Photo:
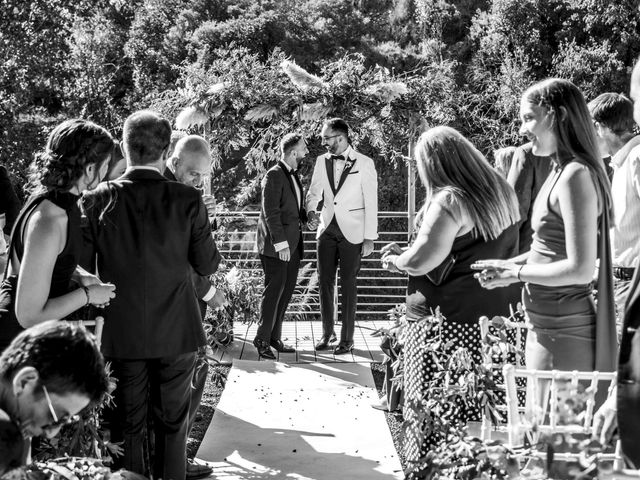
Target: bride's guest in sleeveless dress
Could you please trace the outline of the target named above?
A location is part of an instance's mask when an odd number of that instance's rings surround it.
[[[537,197],[532,214],[533,239],[530,251],[509,260],[483,260],[472,267],[482,272],[477,274],[480,284],[490,290],[524,281],[522,299],[531,327],[526,340],[526,364],[531,369],[592,370],[613,371],[616,349],[614,316],[606,314],[613,306],[608,221],[612,206],[610,185],[600,157],[593,122],[582,93],[572,82],[561,79],[549,79],[531,86],[524,94],[520,104],[521,133],[531,141],[533,155],[552,156],[554,168]],[[598,313],[596,309],[592,284],[597,257],[601,257],[598,284]]]
[[[98,278],[77,267],[82,247],[82,236],[80,226],[80,212],[77,203],[81,191],[95,187],[105,174],[114,145],[111,135],[103,128],[89,121],[77,119],[63,122],[50,133],[45,150],[37,155],[31,170],[30,184],[32,195],[19,214],[14,226],[9,249],[9,258],[0,292],[0,350],[4,350],[15,336],[26,328],[48,320],[62,319],[84,306],[91,304],[98,306],[106,305],[115,295],[115,285],[101,283]],[[77,282],[75,287],[70,287],[72,278]]]
[[[427,318],[438,306],[445,318],[441,331],[443,344],[451,343],[451,351],[464,346],[476,362],[481,362],[481,345],[478,318],[482,316],[509,315],[509,305],[517,302],[519,294],[518,286],[488,292],[479,286],[469,265],[486,256],[509,259],[517,251],[519,214],[516,194],[507,182],[472,144],[456,130],[448,127],[438,127],[425,132],[416,145],[416,159],[419,173],[426,190],[426,199],[420,213],[419,230],[413,243],[404,251],[396,244],[387,245],[383,250],[382,264],[387,270],[406,272],[409,276],[406,302],[408,323],[403,333],[404,345],[404,359],[405,421],[418,428],[408,428],[404,443],[404,450],[407,461],[420,463],[431,445],[438,439],[431,436],[415,435],[424,420],[412,413],[424,398],[429,384],[438,370],[424,344],[429,337],[428,321],[418,321]],[[478,413],[471,405],[463,414],[460,421],[478,418]],[[411,478],[421,478],[419,474]]]

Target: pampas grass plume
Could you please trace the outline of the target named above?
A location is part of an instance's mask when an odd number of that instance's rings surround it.
[[[281,63],[281,67],[290,79],[294,85],[303,90],[314,88],[322,89],[325,85],[323,81],[318,77],[309,73],[304,69],[293,62],[286,60]]]
[[[205,111],[199,107],[191,105],[182,110],[177,117],[175,122],[176,128],[182,130],[186,130],[193,126],[199,127],[205,125],[209,118]]]

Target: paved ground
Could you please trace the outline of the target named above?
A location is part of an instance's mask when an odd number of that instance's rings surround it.
[[[298,320],[284,323],[282,337],[283,341],[297,349],[296,353],[286,354],[277,354],[277,361],[293,364],[318,362],[322,363],[345,362],[349,363],[360,362],[381,362],[383,355],[379,348],[380,338],[370,336],[378,328],[387,326],[392,322],[367,320],[356,322],[353,353],[349,354],[334,356],[331,350],[316,352],[313,347],[319,340],[322,334],[322,326],[320,321],[310,321]],[[251,360],[259,360],[256,350],[252,344],[257,328],[257,324],[245,325],[241,324],[234,327],[235,341],[226,349],[218,349],[213,356],[221,362],[230,362],[234,359]],[[339,339],[341,326],[337,324],[336,333]]]
[[[330,480],[378,480],[403,478],[401,468],[383,412],[371,408],[370,404],[377,396],[370,367],[367,363],[311,363],[291,365],[279,362],[234,360],[225,389],[196,457],[213,463],[215,479],[235,480],[264,479]]]

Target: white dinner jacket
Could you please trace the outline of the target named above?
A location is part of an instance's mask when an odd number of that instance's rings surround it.
[[[330,177],[326,167],[333,168],[329,153],[317,157],[311,182],[306,198],[306,205],[307,211],[317,211],[320,201],[324,198],[317,234],[318,239],[335,215],[339,227],[342,233],[349,242],[356,244],[362,243],[364,239],[374,240],[378,238],[377,225],[378,206],[377,197],[378,190],[376,169],[373,160],[351,148],[345,167],[344,177],[335,193],[330,182]],[[347,166],[352,162],[351,169]]]

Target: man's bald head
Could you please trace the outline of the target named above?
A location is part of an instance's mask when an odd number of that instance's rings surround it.
[[[199,187],[202,185],[204,178],[210,174],[211,158],[208,142],[203,138],[197,135],[189,135],[178,140],[170,160],[169,159],[170,168],[174,174],[178,182],[195,187]]]

